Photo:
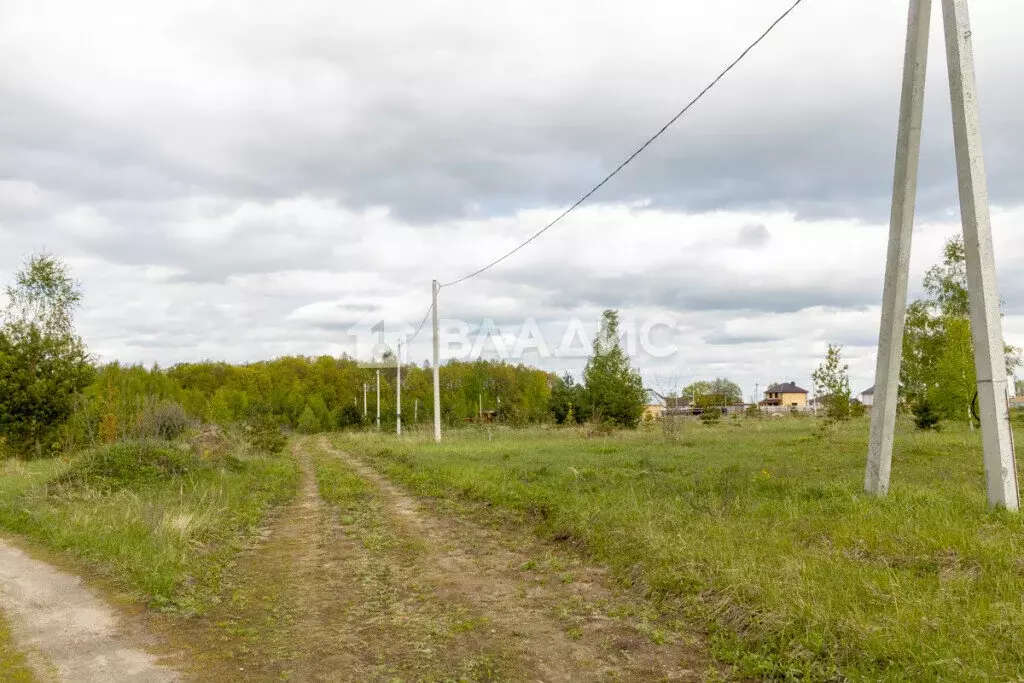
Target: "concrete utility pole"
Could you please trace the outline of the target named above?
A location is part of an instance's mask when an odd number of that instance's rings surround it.
[[[436,443],[440,443],[441,439],[440,405],[439,376],[439,351],[438,296],[440,285],[436,279],[432,281],[432,316],[433,338],[433,362],[432,366],[433,376],[433,401],[434,423],[434,439]]]
[[[379,367],[376,371],[376,426],[379,431],[380,428],[380,371]]]
[[[399,341],[397,345],[398,351],[396,359],[396,435],[401,435],[401,345],[401,341]]]
[[[363,405],[364,411],[363,410],[364,421],[367,414],[367,396],[368,384],[364,382],[363,401]]]
[[[417,398],[415,399],[414,400],[414,424],[418,422],[418,403],[419,399]]]
[[[967,0],[941,0],[944,26],[962,225],[965,246],[972,331],[989,505],[1015,510],[1020,506],[1007,401],[1007,381],[986,182],[982,150]],[[885,280],[865,489],[875,495],[885,495],[889,486],[908,282],[911,239],[914,214],[931,8],[932,0],[910,0]]]

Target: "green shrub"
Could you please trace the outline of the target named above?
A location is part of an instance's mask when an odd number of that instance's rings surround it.
[[[159,400],[148,400],[139,418],[138,427],[138,438],[156,438],[170,441],[179,437],[187,430],[196,426],[196,421],[189,416],[181,405],[175,401],[169,399]]]
[[[287,442],[279,424],[270,416],[263,416],[247,427],[247,435],[253,449],[258,452],[273,455],[281,453]]]
[[[363,423],[363,416],[362,412],[357,406],[351,405],[346,405],[337,410],[336,426],[341,429],[352,427],[360,427]]]
[[[307,434],[312,434],[321,431],[321,421],[317,417],[311,407],[307,405],[299,418],[297,425],[297,429],[300,433]]]
[[[932,405],[928,400],[922,400],[914,405],[913,411],[916,427],[921,430],[927,430],[936,428],[940,420],[940,417]]]
[[[71,486],[107,491],[114,491],[126,488],[140,488],[212,466],[187,451],[148,441],[132,441],[94,448],[86,453],[64,474],[52,481],[47,488],[57,491]]]
[[[717,424],[720,420],[722,416],[721,408],[708,408],[701,411],[699,418],[702,423],[708,425]]]

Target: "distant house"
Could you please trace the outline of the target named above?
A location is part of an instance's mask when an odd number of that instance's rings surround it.
[[[647,394],[646,403],[644,409],[643,419],[647,420],[660,418],[665,413],[667,406],[667,399],[654,390],[648,389]]]
[[[799,387],[792,382],[784,382],[770,385],[764,392],[764,399],[761,403],[762,406],[777,406],[795,408],[803,408],[807,407],[807,399],[808,391]]]
[[[689,397],[666,397],[666,413],[672,415],[685,415],[692,414],[694,408],[692,399]]]
[[[873,404],[873,396],[875,387],[873,386],[863,391],[859,396],[859,401],[866,407],[871,407]]]

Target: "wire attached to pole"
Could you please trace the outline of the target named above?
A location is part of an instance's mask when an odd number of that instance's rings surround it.
[[[441,285],[441,287],[453,286],[476,276],[499,264],[539,237],[559,222],[588,199],[629,164],[700,100],[752,50],[804,1],[797,0],[745,49],[701,91],[654,134],[650,137],[602,180],[553,220],[510,251],[481,268],[455,280]]]
[[[433,302],[428,308],[421,322],[413,334],[406,339],[407,344],[412,342],[423,328],[433,309]]]

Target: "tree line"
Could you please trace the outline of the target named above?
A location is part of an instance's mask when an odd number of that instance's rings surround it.
[[[381,429],[393,429],[397,418],[396,390],[397,370],[393,355],[374,368],[346,356],[289,357],[238,365],[212,361],[182,363],[166,368],[113,363],[97,365],[74,328],[73,317],[82,299],[82,289],[61,259],[46,253],[30,256],[6,290],[8,302],[0,329],[0,444],[19,452],[58,453],[98,443],[156,436],[171,437],[201,423],[245,425],[310,433],[376,424],[379,372]],[[482,360],[466,362],[451,360],[440,371],[441,421],[452,427],[477,418],[482,411],[511,426],[550,421],[566,422],[561,414],[566,381],[553,374],[521,364]],[[595,420],[634,428],[643,412],[645,394],[639,374],[629,363],[619,341],[618,313],[608,310],[584,375],[585,399],[576,403],[574,421]],[[402,425],[431,423],[433,418],[432,370],[427,366],[408,365],[401,369]]]

